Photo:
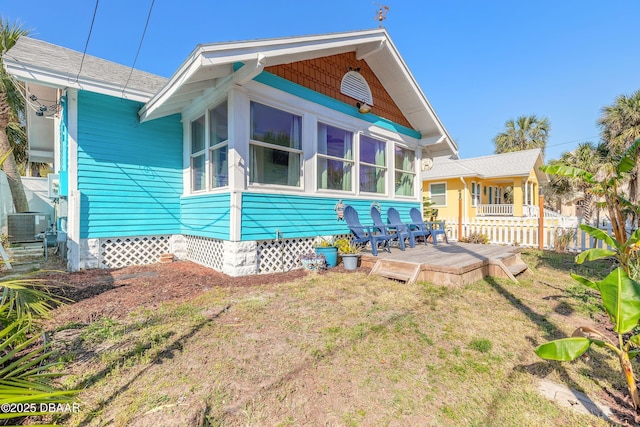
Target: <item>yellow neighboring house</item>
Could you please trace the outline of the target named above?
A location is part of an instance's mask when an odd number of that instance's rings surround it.
[[[458,218],[462,207],[462,217],[469,219],[477,217],[538,217],[540,186],[548,182],[548,176],[538,169],[544,164],[540,148],[466,159],[453,159],[449,157],[438,157],[423,163],[422,179],[424,195],[436,204],[431,207],[438,210],[438,218]],[[512,196],[507,196],[509,189]]]

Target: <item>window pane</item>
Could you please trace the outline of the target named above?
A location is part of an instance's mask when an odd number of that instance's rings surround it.
[[[402,196],[413,196],[414,194],[413,190],[414,174],[396,171],[395,176],[395,194]]]
[[[346,159],[352,159],[352,134],[351,132],[321,123],[318,123],[318,153]]]
[[[209,111],[210,133],[210,147],[228,139],[228,130],[227,107],[226,101]]]
[[[203,154],[198,156],[192,157],[191,161],[192,179],[192,187],[193,191],[205,190],[206,186],[205,155]]]
[[[212,176],[212,188],[228,186],[228,149],[227,144],[223,146],[211,151],[211,170]]]
[[[401,147],[395,146],[395,170],[415,171],[415,156],[414,151],[407,149]]]
[[[364,192],[379,193],[385,193],[384,178],[385,176],[384,169],[366,165],[360,165],[360,191]]]
[[[205,118],[206,117],[202,116],[191,123],[191,152],[196,153],[203,150],[205,146]]]
[[[300,116],[297,116],[290,113],[260,104],[253,102],[251,104],[251,134],[250,138],[254,140],[301,150],[301,125],[302,121]]]
[[[250,153],[251,158],[250,183],[272,184],[294,186],[300,186],[300,154],[294,153],[252,145]]]
[[[430,184],[430,198],[432,202],[436,205],[440,206],[444,206],[446,203],[446,184],[442,183],[443,184]]]
[[[351,191],[352,187],[352,174],[352,163],[324,158],[319,158],[318,163],[318,188],[323,189],[327,189],[347,191]]]
[[[360,139],[360,161],[381,166],[386,166],[385,153],[385,142],[378,140],[362,135]]]

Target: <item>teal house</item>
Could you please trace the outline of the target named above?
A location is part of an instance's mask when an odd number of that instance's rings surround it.
[[[169,79],[87,55],[25,36],[3,57],[5,70],[25,83],[29,107],[27,122],[30,160],[54,164],[56,220],[60,234],[65,237],[69,269],[110,268],[157,262],[161,254],[170,253],[234,276],[279,271],[297,267],[299,255],[310,250],[316,236],[344,235],[349,231],[339,214],[341,205],[353,205],[365,220],[372,205],[397,208],[408,220],[408,210],[422,203],[421,166],[434,156],[457,156],[457,148],[384,29],[341,33],[198,45]]]

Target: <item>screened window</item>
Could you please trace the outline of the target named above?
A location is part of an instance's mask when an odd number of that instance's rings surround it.
[[[360,191],[365,192],[385,194],[386,153],[385,155],[386,146],[386,142],[363,135],[360,138],[360,169],[359,173],[360,183]]]
[[[206,189],[205,137],[205,116],[203,115],[191,123],[191,153],[190,157],[191,169],[191,179],[192,191],[200,191]]]
[[[431,202],[436,206],[446,206],[446,183],[440,183],[436,184],[430,184],[430,190],[429,188]]]
[[[227,104],[226,101],[209,111],[209,156],[211,176],[211,187],[215,188],[228,186],[228,115]]]
[[[353,133],[345,130],[322,123],[318,123],[318,188],[345,191],[352,191],[352,183],[353,179],[352,174],[354,168],[353,153]]]
[[[250,183],[271,184],[300,187],[302,146],[302,117],[297,115],[251,101],[250,157]]]
[[[394,151],[395,169],[395,194],[401,196],[414,196],[415,167],[415,156],[414,151],[397,146],[396,146]]]

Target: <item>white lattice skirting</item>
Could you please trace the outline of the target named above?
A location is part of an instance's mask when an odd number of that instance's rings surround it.
[[[187,245],[187,259],[202,265],[209,267],[218,271],[222,271],[224,263],[224,245],[223,241],[209,238],[188,235],[185,236]]]
[[[270,240],[257,242],[258,273],[270,273],[287,271],[301,266],[299,259],[301,254],[312,252],[315,238],[288,239],[284,238],[278,241]]]
[[[140,237],[131,237],[100,239],[100,268],[119,268],[134,265],[152,264],[158,262],[160,255],[169,252],[169,242],[170,236],[144,236]]]
[[[316,238],[284,238],[277,241],[271,240],[252,242],[231,242],[198,236],[186,235],[184,239],[186,250],[186,259],[224,273],[234,276],[253,274],[262,274],[289,271],[301,267],[300,256],[305,253],[312,252]],[[101,268],[119,268],[131,265],[153,264],[159,261],[160,255],[171,252],[171,236],[145,236],[141,237],[99,239],[99,262]]]

